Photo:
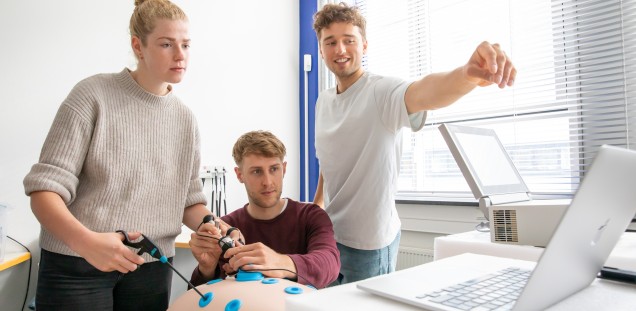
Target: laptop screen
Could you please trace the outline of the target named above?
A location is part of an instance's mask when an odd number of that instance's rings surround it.
[[[494,195],[517,193],[529,193],[528,189],[509,156],[493,130],[487,129],[446,124],[442,124],[439,128],[453,156],[470,187],[476,199]]]

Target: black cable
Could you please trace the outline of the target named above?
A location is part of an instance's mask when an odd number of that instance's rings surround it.
[[[32,260],[33,258],[30,251],[26,246],[15,239],[9,236],[6,237],[21,245],[30,254],[29,259],[29,267],[28,272],[27,285],[24,299],[22,307],[20,310],[24,310],[25,306],[26,306],[26,302],[28,298],[28,294],[30,283],[31,272],[32,264]]]
[[[198,225],[197,230],[198,232],[198,230],[203,224],[211,222],[212,218],[213,220],[213,215],[205,215],[201,223]]]
[[[245,241],[241,231],[237,228],[233,227],[229,228],[235,230],[231,230],[228,229],[230,232],[236,230],[234,231],[238,231],[239,233],[239,238],[238,242],[242,244],[243,245],[245,245]],[[199,236],[206,237],[215,239],[218,241],[219,241],[224,237],[218,238],[214,237],[209,235],[201,234],[198,232],[194,232]],[[227,234],[225,235],[231,238],[229,234]],[[203,223],[202,224],[198,226],[200,227]]]
[[[209,235],[201,234],[198,232],[194,232],[199,236],[206,237],[214,239],[218,241],[222,240],[219,238],[214,237]]]

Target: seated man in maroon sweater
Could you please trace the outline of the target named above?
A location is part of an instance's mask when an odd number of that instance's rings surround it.
[[[203,222],[196,232],[192,234],[190,244],[192,252],[198,263],[192,274],[191,282],[196,286],[213,279],[223,278],[236,272],[239,268],[245,271],[258,271],[267,277],[288,279],[319,288],[325,287],[337,278],[340,268],[339,252],[336,245],[332,224],[329,217],[323,209],[312,203],[302,203],[286,198],[281,198],[283,178],[286,170],[286,147],[272,134],[265,131],[253,131],[242,135],[235,144],[233,150],[233,158],[237,165],[235,172],[239,181],[245,185],[249,201],[244,207],[224,216],[216,224]],[[229,232],[235,244],[223,253],[218,241]]]

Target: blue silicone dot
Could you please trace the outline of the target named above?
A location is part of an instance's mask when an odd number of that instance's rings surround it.
[[[206,283],[208,285],[210,285],[223,281],[223,279],[218,278],[220,279],[215,279],[211,280]]]
[[[293,286],[292,286],[285,288],[284,291],[289,294],[300,294],[304,291],[301,288]]]
[[[262,273],[258,272],[242,271],[244,270],[240,269],[239,270],[235,278],[237,282],[252,281],[259,281],[263,279],[264,277]]]
[[[161,262],[164,263],[168,262],[168,260],[166,256],[162,256],[160,259]]]
[[[213,293],[209,292],[202,295],[204,296],[200,298],[199,302],[199,306],[202,308],[206,306],[212,301],[213,297]]]
[[[265,284],[275,284],[279,282],[277,279],[272,278],[269,278],[262,280],[262,283]]]
[[[234,299],[227,303],[224,310],[227,311],[236,311],[240,309],[242,304],[241,300],[237,299]]]

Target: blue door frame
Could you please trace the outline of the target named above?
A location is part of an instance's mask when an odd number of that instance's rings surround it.
[[[319,172],[319,164],[316,157],[314,141],[315,141],[315,105],[318,94],[318,59],[319,55],[318,48],[318,44],[315,33],[313,29],[313,15],[317,12],[318,0],[300,0],[299,5],[300,22],[299,73],[300,139],[300,193],[300,201],[313,201],[318,180]],[[311,55],[311,69],[305,76],[305,55]],[[307,77],[307,109],[305,109],[305,77]]]

